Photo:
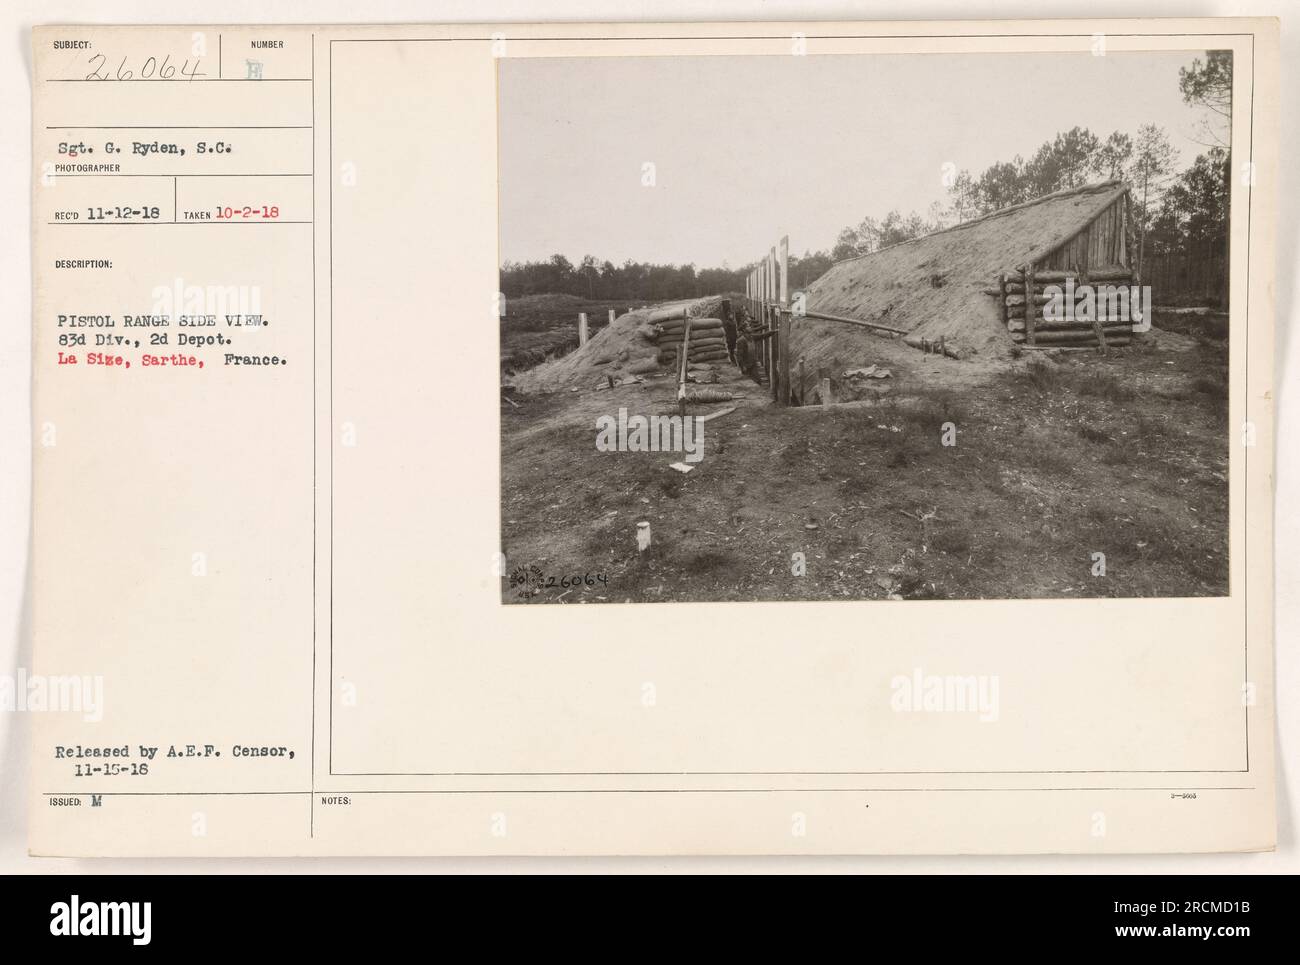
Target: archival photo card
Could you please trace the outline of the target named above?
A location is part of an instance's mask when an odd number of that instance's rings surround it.
[[[1274,844],[1273,510],[1275,225],[1278,193],[1278,26],[1275,20],[1168,21],[84,26],[32,32],[33,662],[6,692],[33,709],[29,848],[40,856],[1101,854],[1270,850]]]

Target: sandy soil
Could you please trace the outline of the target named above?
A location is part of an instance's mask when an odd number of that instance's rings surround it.
[[[777,408],[762,388],[726,366],[719,386],[737,393],[736,401],[696,407],[696,415],[736,405],[736,411],[706,423],[704,460],[685,476],[668,467],[678,454],[596,451],[595,419],[624,407],[635,414],[674,413],[675,384],[666,376],[612,389],[513,395],[518,407],[502,402],[502,541],[509,565],[501,590],[505,602],[599,602],[701,600],[986,598],[1219,595],[1227,592],[1227,470],[1226,341],[1154,331],[1142,344],[1101,357],[1091,353],[1028,353],[1012,362],[953,361],[879,338],[864,363],[887,367],[892,375],[859,391],[866,401],[830,410]],[[635,536],[638,521],[651,523],[652,549],[639,554]],[[1095,551],[1106,556],[1106,575],[1093,575]],[[956,445],[942,445],[947,425],[956,430]]]

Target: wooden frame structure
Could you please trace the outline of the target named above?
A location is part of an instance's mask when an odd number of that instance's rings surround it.
[[[1076,292],[1085,287],[1106,285],[1138,291],[1141,286],[1140,273],[1135,269],[1132,203],[1127,191],[1097,213],[1079,231],[1032,254],[1023,264],[995,276],[994,287],[985,291],[998,298],[1000,315],[1014,342],[1030,349],[1067,348],[1095,348],[1101,351],[1129,344],[1135,327],[1131,320],[1108,320],[1093,316],[1078,318],[1074,314]],[[1052,299],[1048,287],[1060,287],[1063,307],[1068,310],[1069,318],[1046,318],[1045,307]]]

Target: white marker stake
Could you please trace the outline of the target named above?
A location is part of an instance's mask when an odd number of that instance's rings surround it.
[[[579,345],[585,345],[588,339],[588,322],[586,313],[579,313],[578,321],[579,335]]]

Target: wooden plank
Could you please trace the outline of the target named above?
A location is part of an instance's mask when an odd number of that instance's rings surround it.
[[[1064,344],[1058,345],[1046,344],[1033,346],[1023,345],[1018,346],[1023,350],[1032,351],[1079,351],[1096,352],[1096,346],[1084,344]],[[1131,344],[1131,340],[1128,336],[1117,339],[1111,339],[1109,344],[1113,347],[1122,347]]]
[[[763,259],[763,332],[771,336],[772,332],[772,304],[776,287],[774,278],[771,251]],[[763,340],[763,371],[767,373],[767,388],[774,402],[776,401],[776,343],[771,337]]]
[[[773,334],[775,328],[771,311],[775,301],[775,274],[773,253],[770,249],[763,261],[765,285],[764,320],[763,331],[769,335]],[[777,397],[777,374],[775,369],[776,355],[775,339],[769,337],[764,343],[765,369],[769,384],[769,393],[774,402]]]
[[[768,331],[772,333],[772,338],[767,338],[767,348],[768,356],[772,361],[772,366],[767,372],[767,381],[772,390],[772,402],[779,402],[781,397],[781,374],[779,370],[781,359],[780,333],[777,329],[777,320],[780,316],[775,303],[767,307]],[[776,276],[775,270],[772,274],[772,284],[775,292]]]
[[[791,392],[791,378],[790,339],[792,319],[788,312],[783,312],[780,316],[778,342],[779,340],[778,355],[780,371],[780,397],[779,401],[782,406],[789,405]]]
[[[1098,347],[1100,354],[1104,355],[1108,354],[1107,349],[1106,337],[1102,323],[1094,311],[1091,326],[1096,338]],[[1085,271],[1083,278],[1083,284],[1088,284],[1088,277]]]
[[[1034,328],[1037,311],[1034,306],[1026,306],[1025,315],[1027,341],[1031,345],[1035,343],[1035,333]],[[1035,281],[1034,264],[1026,264],[1024,285],[1026,291],[1033,291]]]
[[[1026,266],[1041,263],[1043,267],[1054,263],[1054,259],[1063,248],[1075,241],[1090,228],[1097,219],[1117,202],[1122,195],[1117,194],[1115,199],[1095,214],[1069,237],[1050,242],[1036,250],[1026,261]],[[999,214],[1012,209],[1004,209]],[[1118,181],[1112,183],[1118,186]]]
[[[1046,322],[1040,318],[1035,325],[1035,332],[1038,337],[1049,332],[1069,331],[1088,334],[1093,331],[1091,322],[1075,320],[1071,321],[1054,321]],[[1120,331],[1128,332],[1132,330],[1131,323],[1103,323],[1105,331],[1109,334]],[[1008,331],[1015,333],[1023,333],[1025,329],[1025,323],[1023,318],[1012,317],[1008,323]]]
[[[1071,330],[1044,332],[1037,333],[1035,344],[1068,343],[1080,343],[1084,342],[1096,345],[1095,331],[1089,328]],[[1132,334],[1132,329],[1121,329],[1109,334],[1107,338],[1114,339],[1125,338]],[[1025,337],[1024,333],[1012,332],[1012,341],[1022,341]]]
[[[1036,284],[1062,283],[1069,278],[1074,278],[1077,283],[1082,274],[1083,269],[1065,270],[1047,270],[1037,269],[1034,274]],[[1108,281],[1119,281],[1128,279],[1132,273],[1130,269],[1120,266],[1110,266],[1102,268],[1090,269],[1088,273],[1093,282]],[[1015,290],[1017,285],[1024,284],[1019,277],[1008,277],[1008,285],[1011,290]]]
[[[736,411],[736,406],[729,407],[715,411],[706,415],[696,417],[697,423],[701,423],[706,422],[712,419],[724,416]]]
[[[779,245],[779,295],[780,305],[784,308],[788,308],[789,304],[788,295],[788,270],[789,240],[788,236],[782,236]]]
[[[1091,284],[1098,285],[1109,284],[1124,287],[1131,281],[1131,275],[1126,271],[1121,274],[1116,271],[1098,271],[1091,275]],[[1040,273],[1036,278],[1034,289],[1036,294],[1041,294],[1050,286],[1061,286],[1069,279],[1045,280]],[[1019,295],[1024,293],[1024,283],[1008,282],[1005,287],[1007,295]],[[997,289],[984,289],[985,294],[998,295]],[[1070,275],[1075,279],[1076,287],[1081,284],[1079,275]]]
[[[1131,196],[1126,195],[1126,235],[1125,242],[1127,254],[1127,265],[1133,273],[1133,284],[1141,284],[1137,277],[1136,260],[1136,250],[1135,227],[1133,221]]]

